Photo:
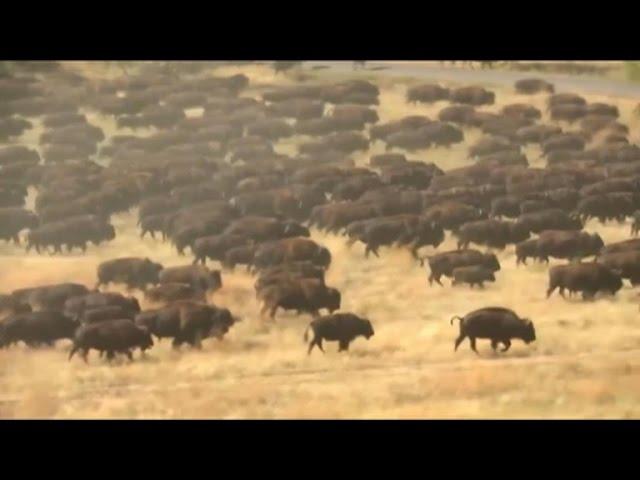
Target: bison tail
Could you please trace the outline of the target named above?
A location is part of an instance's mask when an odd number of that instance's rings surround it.
[[[456,315],[452,317],[450,321],[450,324],[453,325],[453,320],[458,319],[461,323],[463,319],[460,317]]]

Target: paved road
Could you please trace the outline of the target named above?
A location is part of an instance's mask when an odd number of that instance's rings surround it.
[[[570,91],[578,91],[593,94],[635,98],[640,101],[640,83],[634,83],[611,79],[588,76],[575,76],[534,72],[523,72],[503,70],[472,70],[455,67],[449,67],[419,63],[414,64],[406,63],[367,62],[367,70],[362,70],[363,73],[372,74],[370,68],[381,67],[389,68],[375,71],[375,75],[423,78],[427,80],[445,80],[464,83],[485,83],[511,87],[517,80],[533,76],[544,78],[555,84],[557,92]],[[306,68],[319,65],[331,67],[328,71],[341,72],[352,72],[356,75],[360,70],[353,70],[352,62],[334,62],[306,62]]]

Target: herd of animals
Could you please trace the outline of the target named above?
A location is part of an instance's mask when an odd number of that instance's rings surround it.
[[[625,280],[640,284],[640,238],[606,245],[598,234],[583,231],[586,220],[594,217],[601,222],[633,220],[630,236],[637,236],[640,226],[640,148],[628,141],[629,128],[619,121],[616,105],[589,102],[574,93],[555,93],[553,84],[534,78],[520,80],[514,85],[523,102],[506,105],[497,113],[482,110],[496,101],[496,93],[480,86],[449,88],[431,83],[408,87],[405,101],[415,104],[442,104],[436,119],[416,114],[384,123],[378,118],[379,86],[364,80],[272,87],[255,96],[244,95],[251,84],[247,75],[211,76],[184,74],[158,66],[138,74],[95,83],[52,62],[26,64],[0,79],[0,180],[0,239],[53,255],[115,240],[116,234],[111,215],[135,210],[140,236],[171,243],[180,255],[193,257],[180,266],[166,267],[148,258],[126,257],[110,259],[98,265],[95,286],[72,283],[34,286],[0,294],[0,348],[22,342],[33,348],[65,339],[73,341],[69,359],[78,351],[85,359],[92,348],[108,358],[154,347],[154,339],[171,338],[175,348],[185,344],[199,349],[204,338],[222,338],[240,319],[228,309],[208,302],[208,294],[223,287],[223,274],[241,265],[255,276],[255,294],[262,303],[261,315],[274,319],[279,308],[313,315],[308,351],[334,340],[343,352],[357,336],[374,336],[372,322],[352,312],[340,312],[342,293],[324,281],[332,262],[331,250],[311,238],[311,228],[343,236],[348,244],[364,243],[366,257],[384,247],[407,249],[419,264],[428,263],[430,286],[444,277],[472,286],[494,281],[502,266],[491,249],[515,248],[518,264],[555,258],[567,263],[549,268],[548,297],[558,288],[560,295],[581,293],[586,301],[598,294],[616,295]],[[536,339],[533,323],[506,308],[486,307],[461,317],[456,349],[467,336],[475,352],[477,339],[489,339],[494,350],[502,343],[505,352],[516,338],[528,343]],[[471,166],[444,170],[435,164],[406,157],[416,151],[461,143],[469,129],[479,129],[484,136],[467,148]],[[118,127],[153,129],[151,135],[106,135],[101,128],[89,123],[87,111],[113,118]],[[142,311],[137,298],[107,290],[116,282],[163,306]],[[356,166],[351,154],[367,150],[377,141],[386,145],[386,153],[371,156],[367,166]],[[305,137],[294,156],[277,153],[275,144],[298,134]],[[522,147],[539,144],[547,166],[532,169]],[[37,150],[19,142],[22,134],[40,123],[44,128]],[[458,240],[457,250],[438,251],[448,231]],[[545,95],[549,119],[526,98]],[[28,187],[38,190],[33,211],[26,207]],[[202,116],[187,116],[185,109],[202,108]]]

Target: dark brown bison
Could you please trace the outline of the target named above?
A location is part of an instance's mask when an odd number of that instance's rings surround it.
[[[0,240],[13,240],[15,244],[20,244],[19,234],[22,230],[36,228],[39,224],[39,220],[37,215],[30,211],[21,208],[12,207],[0,208]]]
[[[411,87],[407,89],[406,98],[407,102],[412,103],[433,103],[442,100],[448,100],[450,92],[449,89],[436,84],[422,84]]]
[[[159,281],[161,284],[174,283],[180,283],[187,284],[196,289],[204,291],[214,291],[222,288],[222,277],[219,270],[211,270],[204,266],[196,265],[187,265],[183,266],[168,267],[162,270],[159,275]]]
[[[554,93],[555,90],[553,85],[545,80],[538,78],[525,78],[515,82],[515,88],[517,93],[522,94],[526,94],[528,95],[546,92],[547,93]]]
[[[520,127],[516,132],[516,140],[522,143],[542,143],[547,139],[562,132],[561,128],[554,125],[537,124],[535,125]]]
[[[110,320],[123,319],[133,319],[136,313],[128,309],[118,305],[107,305],[109,306],[104,306],[88,309],[83,312],[79,319],[79,323],[86,324],[97,323]]]
[[[548,104],[550,107],[559,105],[568,104],[586,106],[587,102],[584,98],[576,94],[570,93],[560,93],[549,96],[548,100]]]
[[[567,265],[561,265],[552,267],[549,271],[549,286],[547,290],[547,299],[558,287],[560,295],[564,297],[564,293],[565,287],[571,293],[578,292],[582,292],[583,299],[592,299],[598,291],[603,291],[615,295],[622,287],[622,280],[619,274],[602,264],[593,262],[591,263],[575,263]]]
[[[634,287],[640,283],[640,251],[634,250],[611,253],[604,253],[597,258],[597,262],[601,263],[617,273],[624,279],[628,279]]]
[[[88,363],[88,355],[91,349],[99,350],[100,354],[106,353],[108,362],[112,360],[116,353],[126,354],[129,360],[133,360],[132,349],[139,348],[143,352],[152,347],[154,343],[150,333],[146,328],[138,326],[131,319],[116,319],[97,323],[81,325],[75,334],[73,341],[73,346],[68,357],[70,361],[76,352],[80,349],[84,361]]]
[[[465,223],[457,230],[458,244],[458,249],[466,249],[472,242],[477,244],[499,249],[504,249],[508,243],[517,243],[528,239],[530,234],[528,230],[521,224],[513,222],[505,222],[493,219]]]
[[[192,248],[194,255],[193,265],[200,263],[206,266],[206,260],[216,260],[222,262],[227,251],[235,247],[250,243],[247,237],[242,235],[221,234],[219,235],[212,235],[199,238],[195,241]]]
[[[310,237],[309,229],[295,222],[284,222],[273,218],[254,216],[247,216],[234,221],[224,230],[223,234],[228,235],[237,235],[246,237],[256,242],[261,242],[281,239],[291,237]]]
[[[482,218],[482,213],[479,209],[463,203],[452,201],[447,201],[433,206],[426,209],[423,215],[427,221],[432,221],[442,226],[442,228],[455,231],[463,224],[472,221],[478,220]]]
[[[631,251],[640,250],[640,239],[634,239],[631,239],[606,245],[601,249],[601,254],[617,253],[618,252]]]
[[[251,245],[246,245],[232,248],[226,252],[224,258],[221,263],[224,268],[233,270],[238,265],[245,265],[249,271],[253,263],[255,253],[257,246]]]
[[[581,230],[583,225],[579,218],[574,217],[559,209],[553,208],[530,213],[519,215],[517,222],[523,226],[527,230],[532,233],[538,233],[544,230]]]
[[[597,218],[602,223],[614,219],[622,222],[628,216],[632,215],[640,205],[640,198],[637,193],[625,192],[610,193],[591,195],[581,199],[576,206],[576,210],[580,217],[585,222],[591,218]]]
[[[156,285],[159,281],[159,274],[163,267],[161,264],[154,262],[147,258],[131,257],[124,257],[100,263],[97,270],[98,282],[96,288],[111,283],[123,283],[129,288],[138,288],[144,290],[149,284]]]
[[[80,320],[85,312],[92,309],[110,306],[118,306],[133,316],[140,311],[140,306],[138,300],[134,297],[126,297],[121,294],[113,292],[91,292],[84,295],[75,296],[67,299],[64,304],[63,311],[72,318],[76,320]]]
[[[27,234],[27,251],[34,247],[39,254],[42,248],[52,246],[55,253],[62,253],[62,246],[66,245],[67,251],[71,251],[74,248],[79,248],[86,252],[88,242],[98,245],[105,241],[112,241],[115,237],[115,231],[114,227],[103,219],[92,215],[80,215],[82,216],[72,217],[64,220],[42,225],[34,229],[30,230]]]
[[[476,265],[471,265],[473,266],[458,267],[452,270],[452,285],[454,286],[461,283],[467,283],[472,287],[477,284],[480,288],[484,288],[484,282],[495,282],[495,276],[493,271],[482,266]]]
[[[196,348],[201,348],[202,340],[213,336],[220,341],[238,319],[232,315],[228,309],[189,301],[175,303],[165,308],[143,312],[136,316],[135,323],[146,328],[158,339],[173,338],[172,347],[177,348],[186,343]]]
[[[573,122],[587,115],[588,111],[586,106],[577,104],[570,103],[572,104],[562,104],[554,105],[550,107],[550,111],[551,119],[556,120],[563,120],[569,122]]]
[[[170,304],[174,302],[192,300],[205,301],[205,291],[198,288],[194,288],[192,285],[183,283],[164,283],[162,284],[148,289],[144,292],[145,298],[153,302]]]
[[[540,232],[539,236],[536,240],[536,257],[543,261],[547,262],[549,257],[572,260],[597,255],[599,254],[604,245],[602,238],[597,233],[589,234],[585,232],[566,230],[548,230]]]
[[[272,242],[268,242],[260,245],[256,251],[254,259],[254,264],[257,269],[261,269],[289,262],[306,261],[310,261],[315,265],[328,268],[331,262],[331,254],[328,249],[307,238],[289,238]]]
[[[471,86],[467,87],[463,87],[451,90],[449,97],[452,103],[457,103],[477,106],[484,105],[492,105],[495,101],[495,93],[478,86]]]
[[[452,325],[454,319],[458,319],[460,323],[460,333],[455,342],[454,350],[456,350],[465,338],[469,338],[472,351],[477,353],[476,344],[476,338],[490,339],[492,348],[495,352],[499,343],[505,345],[501,352],[505,352],[510,348],[512,339],[520,339],[528,344],[536,340],[535,328],[530,319],[521,318],[512,310],[500,307],[486,307],[471,312],[463,317],[455,316],[450,320]]]
[[[11,296],[19,302],[30,305],[34,310],[38,309],[43,310],[63,310],[66,300],[72,297],[89,294],[88,288],[82,284],[70,283],[60,283],[16,290],[12,292]]]
[[[351,342],[357,337],[362,336],[369,340],[374,334],[374,330],[370,321],[351,313],[336,313],[314,319],[305,330],[304,337],[305,344],[308,340],[308,332],[310,328],[314,335],[309,344],[308,355],[316,345],[324,353],[322,344],[323,340],[339,342],[339,352],[347,351]]]
[[[440,279],[443,275],[447,277],[452,277],[454,269],[459,267],[479,265],[495,272],[500,270],[500,265],[495,254],[485,254],[476,250],[468,249],[470,250],[457,250],[439,253],[432,256],[427,257],[430,269],[429,283],[431,286],[434,280],[442,286]]]
[[[262,316],[268,309],[271,319],[275,318],[276,313],[279,307],[285,310],[295,310],[298,312],[308,313],[317,318],[319,309],[326,309],[331,313],[340,308],[341,302],[341,293],[336,289],[328,286],[322,281],[307,278],[289,282],[278,284],[265,288],[262,294],[263,306],[261,310]]]
[[[44,310],[43,311],[31,312],[18,314],[5,319],[0,325],[0,347],[5,347],[21,341],[30,346],[37,346],[42,344],[51,345],[56,341],[62,339],[72,339],[77,326],[75,321],[69,317],[58,311]]]

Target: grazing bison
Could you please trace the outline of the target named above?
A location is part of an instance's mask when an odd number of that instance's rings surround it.
[[[520,339],[528,344],[536,340],[535,328],[530,319],[521,318],[512,310],[500,307],[487,307],[470,312],[463,317],[455,316],[450,320],[452,325],[454,319],[458,319],[460,324],[460,332],[454,347],[456,351],[464,339],[468,337],[470,341],[471,349],[478,354],[476,343],[476,338],[490,339],[492,348],[495,352],[499,343],[505,345],[501,352],[505,352],[510,348],[512,339]]]
[[[126,257],[103,262],[99,265],[97,270],[98,282],[96,288],[111,283],[123,283],[129,288],[138,288],[144,290],[149,284],[156,285],[159,281],[159,274],[163,267],[161,264],[154,262],[147,258],[131,257]]]
[[[116,319],[97,323],[82,325],[75,334],[73,341],[73,346],[68,357],[70,361],[76,352],[80,349],[84,361],[88,363],[88,355],[91,349],[97,350],[102,354],[106,352],[108,361],[112,360],[116,353],[126,354],[129,360],[133,360],[131,349],[140,348],[142,352],[152,347],[154,343],[150,333],[146,328],[138,326],[131,319]]]
[[[495,282],[495,276],[493,271],[482,266],[476,265],[471,265],[473,266],[458,267],[452,270],[452,285],[456,285],[460,283],[467,283],[472,287],[477,284],[480,288],[484,288],[484,282]]]
[[[309,344],[308,353],[309,355],[316,344],[320,350],[324,353],[322,344],[323,340],[339,342],[339,352],[347,351],[351,342],[359,336],[364,336],[368,341],[374,334],[374,330],[370,321],[351,313],[335,313],[315,319],[307,326],[304,335],[305,344],[308,340],[308,332],[310,328],[314,334]]]
[[[597,292],[602,291],[615,295],[622,287],[622,280],[619,274],[602,264],[593,262],[591,263],[577,263],[566,265],[553,266],[549,271],[549,286],[547,292],[547,299],[558,287],[560,295],[564,297],[564,293],[565,287],[571,293],[578,292],[582,292],[583,299],[590,299],[594,297]]]
[[[469,249],[467,250],[457,250],[439,253],[433,256],[427,257],[430,269],[429,283],[431,286],[434,280],[442,286],[440,279],[443,275],[447,277],[452,277],[454,268],[479,265],[495,272],[500,270],[500,265],[495,255],[489,253],[485,254],[476,250]]]
[[[0,326],[0,347],[7,347],[22,340],[27,346],[35,346],[43,344],[52,345],[56,340],[73,338],[74,333],[77,327],[76,322],[72,319],[58,311],[45,310],[41,311],[24,313],[15,315],[4,320]]]

